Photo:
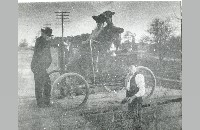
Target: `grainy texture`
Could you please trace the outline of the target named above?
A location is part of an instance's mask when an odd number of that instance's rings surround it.
[[[48,2],[40,3],[19,3],[18,31],[19,29],[18,42],[19,47],[18,56],[18,128],[20,130],[84,130],[132,130],[139,126],[144,130],[178,130],[182,129],[182,40],[181,29],[182,19],[180,2],[122,2],[118,1],[108,2],[72,2],[58,2],[52,3]],[[85,77],[89,84],[89,97],[85,105],[80,108],[74,109],[75,100],[74,95],[60,99],[53,103],[51,107],[43,108],[38,108],[36,104],[33,73],[31,72],[30,65],[33,54],[34,43],[36,38],[40,36],[40,29],[44,26],[50,26],[53,30],[54,37],[51,41],[52,49],[51,47],[52,62],[47,71],[51,72],[67,66],[61,66],[64,64],[59,64],[62,60],[58,58],[59,54],[58,43],[63,43],[62,50],[66,51],[65,55],[67,63],[73,63],[68,66],[68,71],[72,70],[80,74]],[[152,70],[155,75],[158,84],[149,99],[144,99],[140,117],[137,112],[131,113],[127,109],[127,104],[121,106],[120,102],[125,98],[124,82],[123,81],[127,71],[128,64],[132,64],[147,67]],[[67,19],[64,20],[65,25],[55,25],[62,22],[56,20],[57,11],[66,11],[70,11],[69,16],[63,16],[69,19],[69,24],[66,23]],[[144,74],[146,86],[146,97],[151,90],[153,83],[151,75],[145,71],[139,72]],[[101,16],[98,26],[92,16],[97,16],[107,10],[110,10],[115,12],[112,18]],[[73,80],[70,80],[75,84],[77,89],[73,90],[75,94],[80,94],[82,97],[84,86]],[[59,73],[54,73],[50,75],[52,83],[59,77]],[[91,39],[94,40],[93,52],[91,53],[91,49],[88,43]],[[106,29],[101,23],[103,22],[108,28]],[[88,54],[81,58],[81,54]],[[94,71],[99,71],[95,76]],[[90,55],[93,54],[93,59],[91,59]],[[64,43],[62,41],[61,33],[62,34]],[[138,121],[141,117],[141,122]],[[83,52],[80,53],[81,48]],[[96,63],[91,64],[92,61]]]

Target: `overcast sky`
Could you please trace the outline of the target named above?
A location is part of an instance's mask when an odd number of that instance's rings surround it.
[[[53,35],[57,36],[61,36],[61,25],[56,25],[61,23],[61,21],[56,19],[55,11],[70,11],[69,17],[70,23],[65,23],[64,28],[65,28],[64,32],[64,36],[73,36],[78,35],[84,33],[91,33],[94,28],[95,28],[96,24],[92,17],[93,15],[97,15],[107,10],[115,11],[115,15],[113,17],[113,22],[115,26],[121,27],[125,29],[125,31],[130,31],[136,34],[136,40],[140,40],[141,36],[145,35],[149,24],[155,18],[159,18],[166,19],[167,17],[171,18],[174,26],[180,27],[180,20],[175,19],[175,15],[180,18],[180,1],[170,1],[169,2],[163,1],[159,2],[157,1],[153,2],[153,1],[148,2],[146,1],[143,2],[139,1],[125,2],[127,1],[119,2],[121,1],[109,2],[102,2],[104,1],[99,2],[95,1],[96,2],[92,2],[86,1],[88,2],[66,2],[30,3],[18,3],[18,43],[23,39],[27,39],[30,45],[34,45],[33,40],[34,42],[34,37],[38,35],[41,28],[44,27],[44,24],[51,24],[51,28],[53,29]],[[178,32],[180,35],[180,28]]]

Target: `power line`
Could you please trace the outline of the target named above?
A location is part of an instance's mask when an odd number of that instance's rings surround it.
[[[54,12],[57,13],[69,13],[71,12],[66,12],[63,11],[59,12]]]
[[[62,32],[62,36],[63,38],[64,28],[64,22],[68,22],[63,20],[65,19],[69,19],[70,18],[66,17],[67,15],[68,17],[70,12],[66,12],[62,11],[60,12],[55,12],[57,15],[56,14],[57,18],[55,19],[61,19]]]

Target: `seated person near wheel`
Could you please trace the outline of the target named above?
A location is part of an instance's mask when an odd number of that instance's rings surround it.
[[[129,69],[129,72],[125,80],[126,92],[126,98],[122,100],[122,104],[128,103],[128,110],[133,111],[136,109],[136,110],[140,110],[142,105],[142,100],[143,102],[142,98],[145,94],[145,82],[144,77],[143,75],[138,73],[136,67],[134,65],[130,65],[128,71]]]

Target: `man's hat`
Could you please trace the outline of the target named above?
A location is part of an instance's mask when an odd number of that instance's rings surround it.
[[[46,29],[41,29],[41,32],[45,33],[46,35],[50,37],[53,36],[52,33],[52,29],[48,27],[44,28]]]
[[[129,71],[133,72],[131,73],[133,74],[137,72],[137,67],[134,65],[130,65],[129,67]]]
[[[102,13],[106,18],[112,18],[112,15],[116,14],[115,13],[115,12],[110,11],[106,11]]]

